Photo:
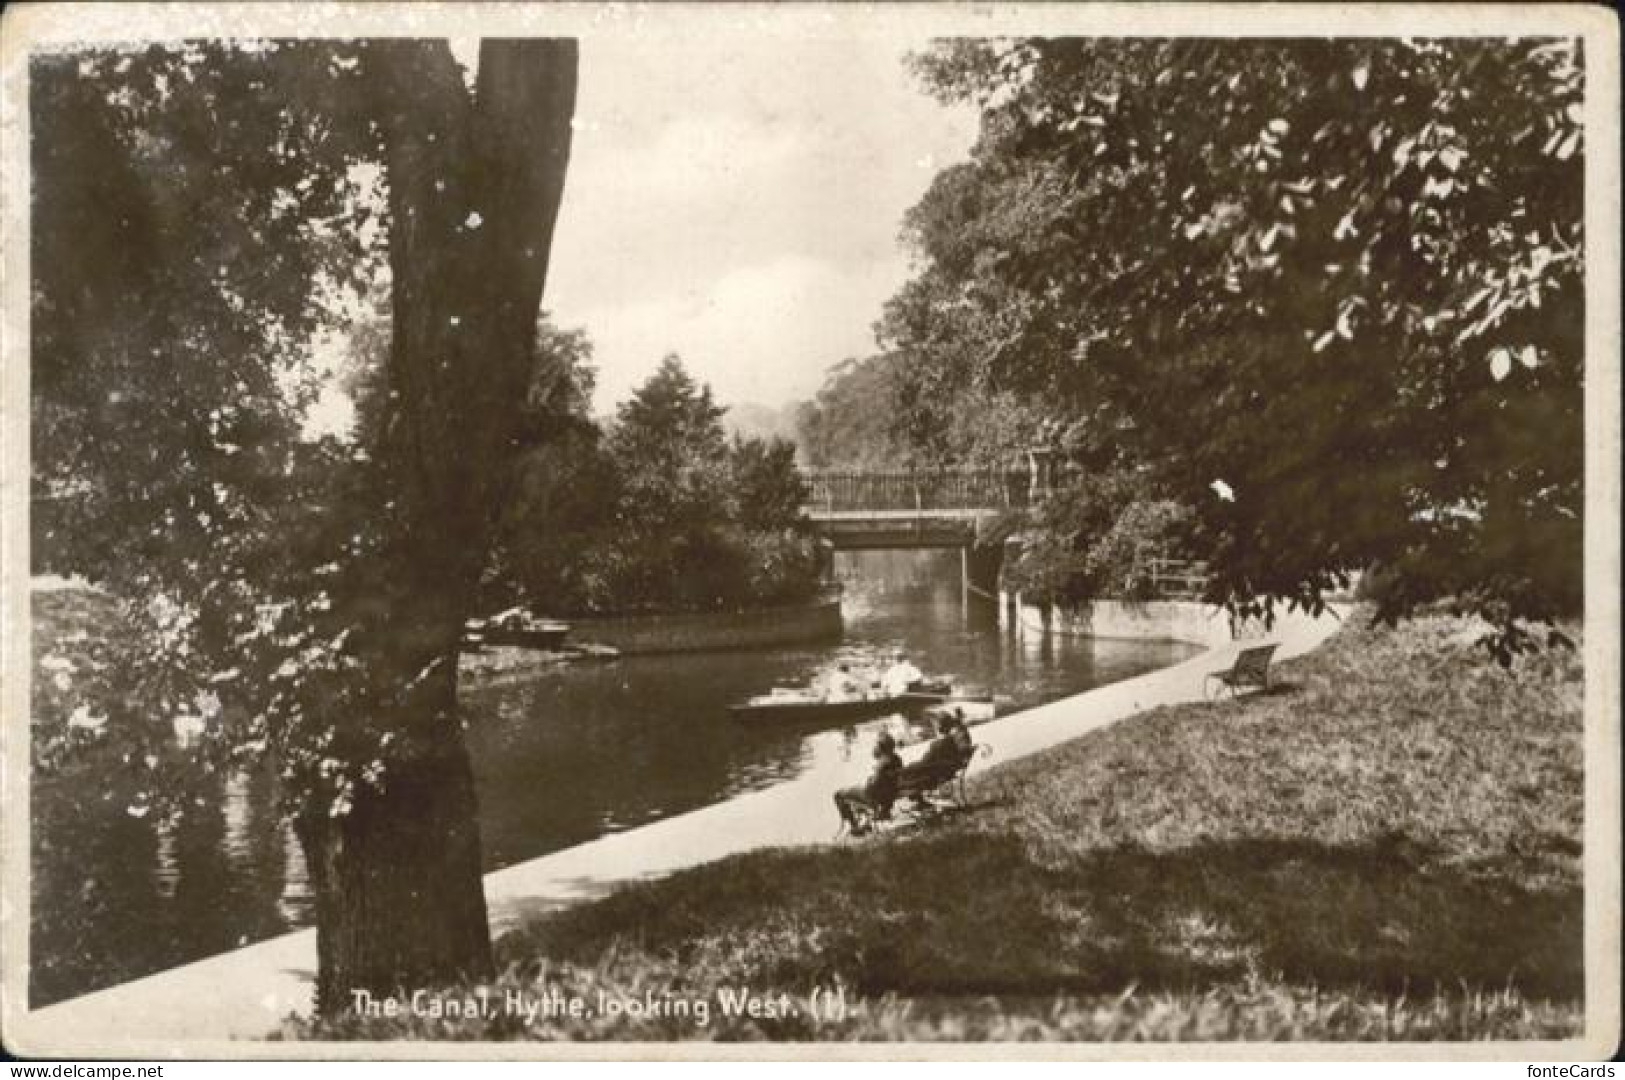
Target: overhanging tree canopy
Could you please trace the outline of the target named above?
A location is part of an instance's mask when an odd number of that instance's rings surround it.
[[[381,991],[490,968],[473,785],[456,709],[456,646],[520,439],[538,312],[569,151],[577,65],[573,41],[484,41],[472,92],[444,41],[214,43],[46,56],[33,64],[35,492],[69,508],[35,551],[38,568],[83,572],[118,595],[137,627],[125,675],[83,687],[119,737],[152,740],[143,722],[168,718],[209,694],[223,699],[203,744],[223,759],[269,746],[277,750],[317,895],[321,1004],[338,1007],[356,986]],[[350,316],[330,298],[384,270],[390,291],[391,342],[350,432],[312,438],[302,420],[321,383],[309,346],[317,331]]]
[[[982,106],[983,131],[972,161],[942,173],[908,223],[927,269],[894,300],[883,328],[887,344],[909,351],[922,397],[955,382],[1021,394],[1034,410],[1126,451],[1178,500],[1194,507],[1219,601],[1286,600],[1311,606],[1348,570],[1384,566],[1386,615],[1450,594],[1507,627],[1576,611],[1580,603],[1583,452],[1583,65],[1574,40],[1268,41],[1026,39],[946,42],[917,61],[934,92]]]

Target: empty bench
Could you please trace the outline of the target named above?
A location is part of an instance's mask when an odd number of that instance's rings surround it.
[[[1266,692],[1269,686],[1271,660],[1278,646],[1273,644],[1242,649],[1229,669],[1208,674],[1204,680],[1204,697],[1214,700],[1220,697],[1228,690],[1233,697],[1248,686]]]

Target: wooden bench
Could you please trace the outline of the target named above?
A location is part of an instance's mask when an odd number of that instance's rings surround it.
[[[1253,687],[1263,691],[1268,691],[1271,659],[1278,646],[1273,644],[1246,648],[1240,651],[1230,669],[1211,673],[1204,678],[1204,697],[1216,701],[1227,688],[1234,697],[1242,688]]]
[[[973,744],[970,751],[956,761],[947,762],[933,769],[922,769],[917,765],[905,766],[899,777],[898,799],[927,800],[934,793],[946,789],[950,799],[961,806],[965,801],[965,778],[971,763],[979,753],[985,756],[991,754],[992,748],[985,744]]]
[[[966,801],[965,778],[974,757],[991,755],[992,747],[986,744],[975,744],[969,753],[956,761],[948,762],[934,768],[923,769],[918,762],[907,765],[900,772],[896,797],[884,813],[876,813],[872,807],[864,806],[854,807],[860,819],[855,824],[854,835],[863,835],[871,831],[877,821],[892,820],[894,811],[899,810],[915,818],[936,808],[930,797],[945,790],[953,804],[963,806]]]

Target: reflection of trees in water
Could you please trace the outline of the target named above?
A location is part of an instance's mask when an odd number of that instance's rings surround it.
[[[154,823],[137,819],[128,812],[136,790],[124,775],[110,769],[98,783],[76,774],[35,781],[32,793],[32,903],[30,995],[35,1006],[139,974],[139,966],[112,946],[121,939],[127,948],[138,948],[158,920],[161,901],[151,870],[160,864],[158,833]]]
[[[174,898],[180,875],[180,865],[176,856],[175,825],[167,820],[159,822],[156,827],[156,846],[154,860],[153,883],[155,891],[162,900],[170,900]]]
[[[883,666],[892,647],[905,647],[920,666],[1023,703],[1040,701],[1182,658],[1179,648],[1107,642],[997,629],[996,612],[960,609],[954,552],[852,552],[850,569],[867,582],[898,587],[889,597],[847,605],[845,641],[808,647],[642,657],[464,693],[489,864],[503,866],[795,776],[816,776],[832,790],[867,775],[877,733],[888,726],[904,745],[931,736],[892,718],[832,727],[739,722],[724,707],[777,685],[800,685],[834,662]],[[40,1004],[128,979],[310,922],[308,880],[301,852],[277,817],[275,773],[267,768],[208,782],[204,801],[166,832],[153,815],[135,819],[116,779],[100,785],[35,784],[34,989]],[[910,581],[943,590],[904,596]]]
[[[959,576],[959,555],[954,551],[929,549],[905,550],[840,551],[835,554],[834,575],[844,586],[877,595],[882,595],[908,590],[936,589],[947,586],[957,589]]]
[[[124,981],[263,938],[309,921],[308,885],[301,857],[278,813],[274,776],[269,768],[255,768],[201,786],[179,815],[171,820],[155,813],[138,817],[131,813],[135,789],[115,779],[97,786],[65,781],[35,785],[31,1001],[40,1005]]]
[[[814,657],[772,650],[704,655],[648,656],[470,695],[465,703],[470,717],[470,742],[482,806],[482,831],[488,867],[504,865],[684,810],[697,808],[739,791],[760,787],[798,773],[805,755],[800,730],[728,717],[724,706],[766,690],[770,684],[800,684]]]
[[[252,843],[251,830],[254,815],[247,774],[240,771],[228,777],[225,782],[222,803],[222,844],[226,859],[233,870],[243,870],[249,858]]]
[[[309,878],[303,850],[290,827],[284,826],[281,831],[282,865],[282,886],[277,898],[276,907],[277,916],[290,926],[311,922],[311,899]]]

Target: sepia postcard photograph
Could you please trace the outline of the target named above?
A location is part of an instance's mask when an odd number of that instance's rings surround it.
[[[1602,1060],[1620,1043],[1620,155],[1617,15],[1583,4],[16,4],[1,20],[0,494],[0,1040],[15,1059],[828,1058]]]

